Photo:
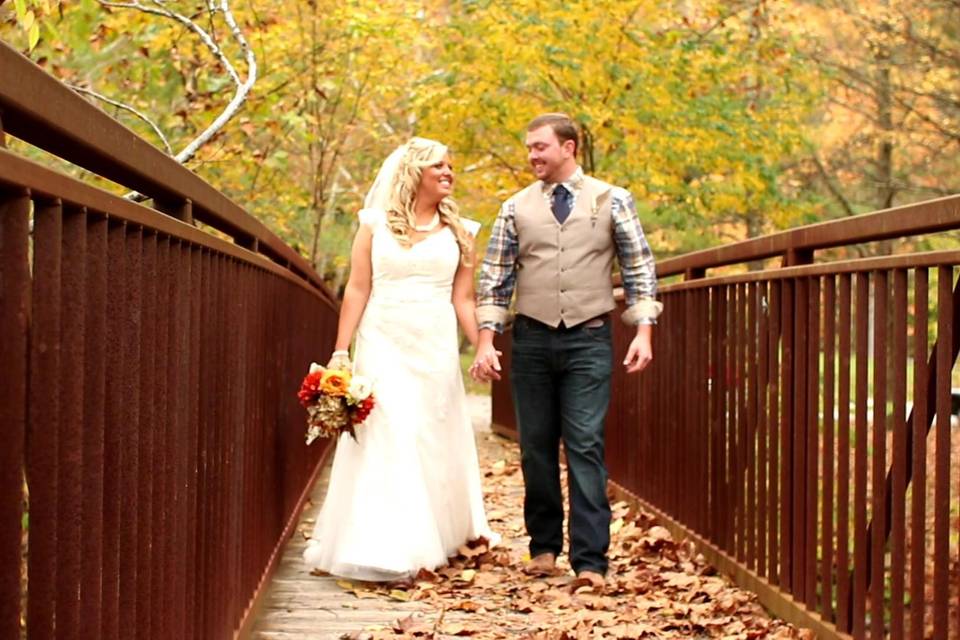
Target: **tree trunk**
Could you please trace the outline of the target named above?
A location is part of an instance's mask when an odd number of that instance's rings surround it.
[[[879,138],[877,148],[877,193],[875,205],[877,209],[886,209],[892,206],[895,194],[893,167],[893,137],[894,133],[892,88],[891,83],[891,52],[888,39],[892,31],[892,27],[888,22],[884,22],[880,30],[880,41],[877,48],[876,58],[877,93],[876,97],[879,128]],[[878,243],[879,254],[886,255],[892,252],[892,241],[886,240]],[[889,3],[885,0],[881,3],[885,8]]]
[[[751,210],[746,213],[747,236],[749,238],[760,237],[763,233],[763,216],[761,212],[756,210]],[[764,260],[754,260],[749,262],[747,266],[749,271],[759,271],[764,269]]]

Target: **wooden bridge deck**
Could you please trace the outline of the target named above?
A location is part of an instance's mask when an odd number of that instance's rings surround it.
[[[354,584],[333,576],[311,575],[303,563],[301,557],[327,489],[330,467],[329,461],[312,492],[296,532],[287,546],[255,625],[253,635],[254,640],[327,640],[349,635],[362,636],[364,630],[391,630],[398,620],[417,613],[427,616],[437,611],[430,602],[409,600],[406,591],[379,589],[374,585]],[[470,397],[479,452],[482,462],[494,463],[517,457],[514,444],[490,432],[489,397]],[[527,538],[503,531],[503,522],[495,522],[494,527],[503,533],[505,548],[510,548],[512,554],[522,557],[526,551]],[[448,622],[469,618],[468,612],[448,612],[443,617]],[[515,487],[512,497],[522,499],[522,487]],[[488,516],[497,517],[497,512],[488,510]],[[511,498],[500,491],[498,498]]]
[[[677,638],[814,637],[766,615],[751,593],[737,589],[708,566],[689,544],[675,542],[646,514],[638,513],[624,503],[615,504],[608,594],[599,596],[580,589],[571,593],[573,577],[563,556],[559,562],[564,574],[547,580],[530,578],[520,571],[527,556],[527,539],[522,522],[522,482],[517,445],[489,431],[488,407],[477,399],[475,422],[488,516],[494,529],[503,536],[503,543],[492,550],[468,549],[448,567],[405,587],[356,584],[331,576],[310,575],[300,559],[327,486],[329,467],[323,472],[277,570],[252,631],[254,640],[324,640],[342,638],[370,640],[400,637],[442,638],[467,636],[477,638]]]

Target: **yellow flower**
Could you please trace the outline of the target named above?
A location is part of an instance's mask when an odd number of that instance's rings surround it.
[[[344,396],[349,386],[349,377],[345,372],[334,370],[326,370],[321,381],[321,391],[326,394],[337,396]]]

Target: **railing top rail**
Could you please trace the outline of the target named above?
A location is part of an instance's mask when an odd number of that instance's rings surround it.
[[[79,181],[4,150],[0,148],[0,189],[26,189],[34,199],[60,200],[66,205],[107,214],[112,219],[143,226],[199,246],[205,247],[262,268],[295,283],[316,294],[317,288],[296,273],[262,255],[208,233],[175,218],[161,214],[152,209],[120,197],[94,186]],[[337,302],[320,290],[321,297],[334,307]]]
[[[707,269],[786,255],[790,252],[812,252],[817,250],[860,243],[918,235],[960,228],[960,194],[837,220],[813,224],[659,261],[657,271],[660,278],[690,272],[702,272]]]
[[[804,277],[815,277],[848,274],[854,274],[877,271],[920,269],[956,265],[960,265],[960,250],[943,250],[890,256],[869,257],[818,264],[800,265],[760,271],[752,271],[731,275],[706,277],[665,284],[658,289],[662,293],[666,293],[736,284],[762,282]]]
[[[259,221],[198,176],[87,101],[6,44],[0,41],[0,121],[3,131],[109,180],[134,190],[158,202],[175,206],[189,201],[194,219],[233,237],[242,246],[256,245],[256,250],[292,271],[333,299],[332,295],[310,264]]]

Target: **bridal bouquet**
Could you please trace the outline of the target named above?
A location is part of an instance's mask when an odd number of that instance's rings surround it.
[[[309,446],[317,437],[336,437],[347,431],[356,442],[355,426],[361,425],[375,405],[370,381],[362,376],[354,375],[349,370],[327,369],[313,362],[298,392],[299,401],[308,411],[306,442]]]

